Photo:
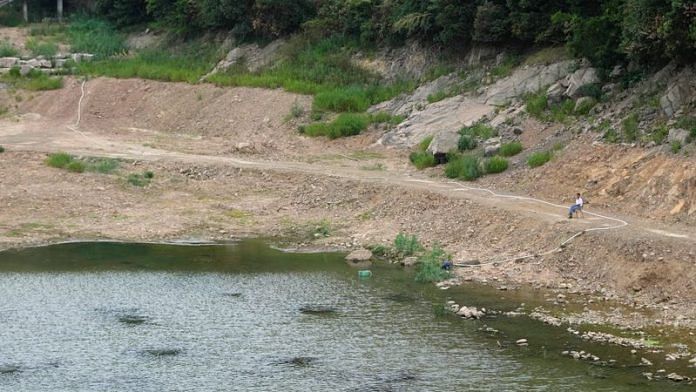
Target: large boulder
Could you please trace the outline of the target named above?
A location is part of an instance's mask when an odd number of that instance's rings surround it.
[[[460,138],[458,131],[450,129],[451,130],[444,130],[436,134],[433,138],[430,144],[426,151],[436,156],[439,155],[443,155],[453,150],[457,150],[458,146],[459,136]]]
[[[345,259],[348,263],[357,264],[361,264],[369,262],[373,256],[372,251],[365,249],[359,249],[354,251],[347,255]]]
[[[567,84],[562,80],[553,84],[548,88],[546,93],[547,95],[547,101],[549,105],[560,103],[563,99],[565,93],[567,89]]]
[[[674,142],[679,142],[682,146],[688,143],[690,136],[690,132],[684,129],[674,128],[669,130],[667,141],[671,143]]]
[[[19,58],[13,57],[3,57],[1,58],[0,59],[0,68],[11,68],[19,64]]]
[[[582,68],[577,70],[568,78],[567,85],[568,86],[564,94],[569,97],[574,99],[582,96],[581,91],[581,87],[590,84],[595,84],[600,82],[599,74],[596,68],[589,67],[587,68]]]
[[[688,67],[681,71],[677,78],[672,80],[672,81],[668,86],[665,94],[660,99],[661,108],[668,117],[673,117],[682,107],[695,101],[696,99],[696,73],[693,68]]]

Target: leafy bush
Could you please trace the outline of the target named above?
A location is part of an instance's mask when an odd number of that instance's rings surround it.
[[[512,142],[508,143],[502,144],[499,152],[502,156],[506,157],[510,157],[519,154],[523,149],[523,145],[519,142]]]
[[[418,260],[417,270],[415,278],[416,281],[424,283],[441,281],[450,277],[451,275],[449,271],[442,269],[442,262],[448,258],[448,256],[442,248],[438,245],[434,245],[432,249],[424,253]]]
[[[504,158],[495,156],[488,159],[484,162],[484,166],[486,173],[500,173],[508,169],[508,161]]]
[[[552,157],[552,153],[549,151],[545,151],[541,152],[537,152],[533,153],[528,157],[527,162],[529,166],[533,168],[541,166],[550,161]]]
[[[468,181],[472,181],[480,177],[484,173],[482,173],[480,160],[476,157],[468,155],[455,157],[448,162],[445,171],[445,175],[450,178],[462,179]]]
[[[72,156],[64,152],[59,152],[57,153],[53,153],[49,155],[45,162],[48,166],[56,168],[65,168],[72,162],[73,158]]]
[[[132,173],[128,175],[127,180],[128,183],[134,186],[140,187],[144,187],[150,184],[151,178],[152,177],[148,177],[144,174]]]
[[[638,124],[639,126],[638,116],[634,113],[625,118],[621,123],[624,140],[631,142],[636,141],[638,136]]]
[[[475,138],[473,136],[465,134],[461,134],[458,143],[458,150],[461,151],[465,151],[474,149],[477,147],[477,143]]]
[[[0,146],[0,153],[1,153],[5,152],[5,148],[2,146]]]
[[[404,257],[411,256],[420,251],[424,249],[414,234],[410,236],[404,233],[399,233],[396,237],[394,241],[394,247],[399,256]]]
[[[541,119],[543,118],[543,114],[547,107],[547,97],[546,92],[542,90],[538,93],[526,95],[523,99],[525,103],[527,112],[534,117]]]

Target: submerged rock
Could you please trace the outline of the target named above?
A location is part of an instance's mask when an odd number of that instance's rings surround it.
[[[306,314],[320,315],[329,314],[334,314],[338,311],[334,308],[329,306],[317,305],[309,305],[299,308],[300,312]]]
[[[148,349],[144,350],[144,353],[154,356],[159,357],[170,356],[174,356],[178,355],[183,352],[182,351],[181,349],[169,349],[166,348],[162,349]]]
[[[221,295],[228,297],[241,297],[242,295],[242,293],[238,292],[226,292],[228,293],[224,293]]]
[[[15,373],[20,371],[20,367],[16,365],[10,365],[12,364],[8,365],[0,365],[0,374],[8,374]]]
[[[149,319],[149,318],[145,316],[135,315],[123,315],[118,317],[118,321],[124,324],[131,325],[137,325],[145,323],[150,320]]]
[[[373,255],[371,251],[367,249],[359,249],[352,252],[346,256],[345,260],[350,264],[358,264],[363,265],[370,262]]]
[[[281,365],[289,365],[293,366],[302,367],[309,366],[316,362],[317,358],[313,357],[303,356],[297,356],[299,357],[294,357],[276,362],[276,364]]]

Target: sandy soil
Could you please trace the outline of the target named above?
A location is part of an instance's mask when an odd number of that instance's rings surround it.
[[[606,321],[641,327],[655,323],[695,327],[696,230],[693,224],[693,163],[620,147],[594,146],[580,139],[571,142],[554,162],[536,171],[518,168],[500,176],[490,176],[474,185],[534,195],[557,205],[498,197],[443,179],[438,169],[417,172],[407,164],[405,153],[372,145],[385,130],[375,128],[358,137],[332,141],[299,136],[294,120],[284,120],[293,105],[309,106],[309,98],[275,90],[215,87],[100,78],[87,83],[77,126],[81,84],[69,79],[64,89],[30,96],[16,103],[16,108],[0,121],[0,144],[7,148],[0,158],[0,249],[69,239],[172,240],[188,239],[221,240],[246,236],[283,237],[292,247],[353,249],[369,244],[390,243],[398,232],[416,233],[427,244],[440,243],[460,261],[480,260],[482,266],[458,269],[459,279],[485,281],[508,288],[525,283],[552,288],[565,287],[652,311],[650,318],[606,317]],[[546,253],[580,230],[617,226],[616,220],[592,216],[571,221],[566,218],[567,190],[596,179],[588,210],[625,221],[626,227],[585,233],[555,253],[502,263],[498,261]],[[65,151],[78,155],[120,158],[121,168],[113,174],[73,173],[44,165],[47,152]],[[633,197],[617,197],[612,193],[619,177],[624,178],[624,196],[651,189],[657,201],[644,211],[636,211]],[[125,181],[128,174],[151,170],[156,174],[150,186],[136,187]],[[585,170],[574,170],[568,162],[581,162]],[[686,186],[661,197],[664,189]],[[633,179],[629,168],[643,174]],[[640,186],[641,177],[653,187]],[[601,160],[606,153],[618,157]]]

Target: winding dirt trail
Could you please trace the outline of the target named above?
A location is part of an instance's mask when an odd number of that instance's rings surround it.
[[[468,184],[442,179],[431,178],[393,171],[372,172],[322,163],[316,164],[287,161],[268,161],[243,159],[234,157],[193,154],[148,147],[109,138],[79,126],[81,111],[76,111],[74,116],[50,119],[31,113],[22,115],[18,121],[0,121],[0,144],[12,150],[39,152],[65,151],[72,154],[149,161],[176,161],[191,164],[220,164],[232,167],[277,171],[290,174],[297,173],[328,176],[370,183],[388,184],[413,190],[435,192],[451,198],[467,199],[488,207],[503,209],[530,219],[550,223],[567,219],[565,206],[524,196],[498,193],[492,190],[473,187]],[[617,216],[607,211],[595,211],[588,207],[586,211],[587,218],[573,220],[572,224],[577,227],[577,233],[570,238],[566,242],[587,231],[611,230],[620,231],[621,235],[668,238],[688,243],[696,241],[696,229],[684,226],[665,225],[633,217]],[[539,254],[551,252],[555,250],[539,250]]]

